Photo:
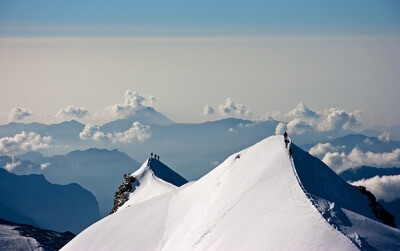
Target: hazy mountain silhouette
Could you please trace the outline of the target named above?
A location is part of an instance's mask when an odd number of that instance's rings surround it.
[[[75,183],[66,185],[59,185],[48,182],[43,175],[17,175],[0,168],[0,203],[33,220],[39,227],[61,231],[69,231],[78,233],[91,224],[100,218],[97,201],[91,193]],[[1,215],[0,217],[8,220],[5,215]],[[32,224],[32,222],[19,222],[22,223]],[[27,220],[20,217],[20,220]],[[10,218],[10,220],[15,220],[15,218]]]
[[[363,179],[368,179],[377,176],[381,176],[379,177],[390,175],[400,175],[400,168],[396,167],[388,168],[381,168],[366,166],[360,166],[362,167],[348,169],[343,171],[338,174],[340,177],[349,182],[357,181]]]

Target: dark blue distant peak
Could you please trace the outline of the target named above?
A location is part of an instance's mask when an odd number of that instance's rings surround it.
[[[167,182],[179,187],[187,183],[188,181],[177,173],[164,164],[160,161],[154,158],[150,158],[148,164],[148,165],[153,172],[155,176]]]
[[[59,124],[60,125],[84,125],[78,121],[74,119],[68,121],[64,121],[60,123]],[[53,124],[56,125],[57,125],[57,124]]]

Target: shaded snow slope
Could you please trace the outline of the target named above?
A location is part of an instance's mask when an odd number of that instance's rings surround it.
[[[188,181],[170,168],[160,161],[154,158],[150,158],[148,161],[148,165],[152,171],[155,175],[157,177],[169,183],[179,187],[187,183]]]
[[[15,223],[7,221],[0,219],[0,250],[22,250],[49,251],[58,250],[61,248],[73,238],[76,236],[70,232],[64,232],[62,233],[44,229],[39,228],[29,225]]]
[[[371,203],[367,196],[361,193],[358,188],[347,183],[320,160],[292,144],[293,154],[293,163],[301,185],[304,189],[306,194],[311,201],[329,223],[344,234],[353,241],[356,245],[364,250],[371,250],[375,249],[382,250],[400,250],[400,231],[381,223],[374,213],[370,205]]]
[[[273,136],[229,157],[219,166],[199,180],[171,191],[133,205],[94,224],[65,246],[63,250],[210,250],[357,250],[356,246],[348,238],[326,221],[308,198],[299,184],[283,141],[283,136]]]
[[[14,226],[0,224],[0,250],[32,250],[39,251],[44,250],[44,249],[40,247],[39,243],[34,239],[30,237],[26,237],[21,235],[17,230],[14,230]]]
[[[137,171],[130,175],[134,178],[134,182],[131,183],[132,188],[128,195],[127,201],[123,205],[119,207],[117,211],[129,207],[134,204],[150,199],[154,197],[171,191],[176,189],[178,187],[188,182],[184,178],[175,172],[167,166],[158,160],[154,158],[149,158]]]

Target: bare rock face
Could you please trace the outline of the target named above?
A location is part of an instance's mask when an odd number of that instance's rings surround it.
[[[131,192],[133,187],[131,183],[132,183],[136,181],[134,177],[128,174],[124,174],[125,181],[124,181],[122,185],[120,185],[118,190],[115,194],[114,203],[113,207],[110,213],[111,214],[117,211],[117,209],[125,203],[129,198],[128,199],[129,192]]]
[[[376,197],[369,191],[363,186],[358,186],[359,191],[363,194],[367,196],[371,203],[369,205],[376,216],[381,222],[392,227],[397,228],[395,222],[395,217],[391,214],[380,204],[376,201]]]

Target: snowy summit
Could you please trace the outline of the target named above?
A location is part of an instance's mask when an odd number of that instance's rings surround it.
[[[124,175],[125,180],[123,184],[119,187],[119,191],[115,194],[114,205],[111,213],[118,211],[131,206],[132,205],[170,191],[187,183],[188,181],[157,159],[151,156],[137,171],[129,175]]]
[[[162,180],[149,170],[148,160],[135,174],[135,181],[140,183],[129,196],[124,208],[94,224],[85,230],[65,246],[62,250],[333,250],[360,250],[400,250],[400,230],[382,223],[381,214],[385,210],[378,206],[372,207],[370,198],[342,180],[322,162],[290,143],[286,148],[283,136],[272,136],[246,149],[232,155],[212,171],[197,181],[179,187]],[[292,157],[288,151],[293,148]]]

